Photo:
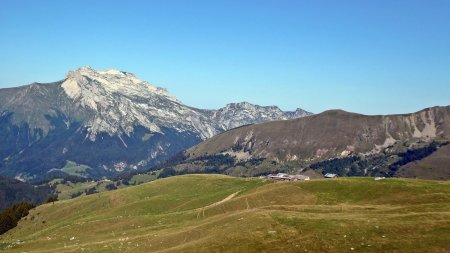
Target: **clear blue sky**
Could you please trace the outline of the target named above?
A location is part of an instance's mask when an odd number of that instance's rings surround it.
[[[97,69],[114,68],[134,73],[140,78],[167,89],[187,105],[203,108],[218,108],[230,102],[246,101],[263,105],[277,105],[286,110],[292,110],[299,107],[315,112],[336,108],[368,114],[380,114],[412,112],[429,106],[450,104],[450,0],[426,0],[329,1],[237,0],[215,1],[175,0],[147,1],[38,1],[0,0],[0,87],[18,86],[34,82],[48,82],[63,79],[67,71],[87,65]]]

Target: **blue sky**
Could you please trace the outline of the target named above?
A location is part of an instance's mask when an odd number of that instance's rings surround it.
[[[87,65],[97,69],[115,68],[134,73],[140,78],[167,89],[187,105],[203,108],[218,108],[230,102],[246,101],[263,105],[277,105],[286,110],[293,110],[298,107],[315,112],[337,108],[368,114],[406,113],[435,105],[450,105],[450,0],[414,1],[317,0],[313,1],[251,1],[239,0],[217,1],[176,1],[172,0],[150,1],[41,1],[1,0],[0,5],[0,87],[18,86],[33,82],[48,82],[63,79],[67,71]]]

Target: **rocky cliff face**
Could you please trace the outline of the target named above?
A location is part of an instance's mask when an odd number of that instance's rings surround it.
[[[251,104],[246,102],[240,103],[232,103],[225,106],[225,107],[215,111],[212,111],[212,115],[211,117],[213,121],[218,123],[220,128],[226,130],[234,128],[245,125],[265,122],[275,120],[284,120],[298,118],[308,116],[313,114],[300,109],[300,108],[293,112],[285,112],[281,110],[275,106],[260,106]]]
[[[97,176],[110,175],[126,170],[146,168],[166,159],[176,153],[226,130],[243,125],[275,120],[290,119],[305,116],[311,114],[300,109],[294,112],[284,112],[275,106],[265,107],[246,103],[230,104],[218,110],[205,110],[193,108],[185,105],[174,97],[169,95],[166,90],[139,79],[133,74],[112,69],[103,71],[97,71],[88,67],[83,67],[68,73],[64,80],[49,84],[35,83],[25,86],[0,90],[0,173],[11,176],[18,176],[25,179],[46,175],[49,170],[62,168],[69,160],[90,166],[92,174]]]

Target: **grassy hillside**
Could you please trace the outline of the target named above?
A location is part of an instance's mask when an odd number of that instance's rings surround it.
[[[445,145],[440,148],[435,152],[429,156],[419,161],[412,162],[405,165],[400,168],[396,176],[403,177],[412,177],[442,180],[450,178],[450,145]]]
[[[70,175],[83,177],[88,176],[88,170],[92,169],[88,166],[80,164],[78,164],[72,161],[67,161],[66,165],[63,168],[59,169],[52,169],[55,170],[59,170],[66,173]]]
[[[272,183],[256,179],[235,178],[219,175],[185,175],[158,180],[138,186],[56,202],[37,207],[13,229],[0,238],[0,248],[13,252],[214,252],[220,251],[243,252],[439,252],[450,252],[450,183],[407,179],[387,179],[375,182],[372,178],[345,178],[304,182]]]

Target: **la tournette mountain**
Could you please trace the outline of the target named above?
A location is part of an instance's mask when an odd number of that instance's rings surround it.
[[[0,89],[0,174],[25,180],[39,179],[52,175],[56,177],[65,173],[63,169],[69,161],[87,166],[86,175],[95,178],[112,175],[125,171],[146,169],[162,161],[183,150],[226,130],[243,125],[275,120],[284,120],[307,116],[312,114],[301,109],[291,112],[285,112],[274,106],[259,106],[244,102],[229,104],[217,110],[198,109],[186,105],[169,94],[166,90],[139,79],[133,74],[113,69],[98,71],[86,66],[68,73],[65,79],[57,82],[44,84],[36,83],[20,87]]]

